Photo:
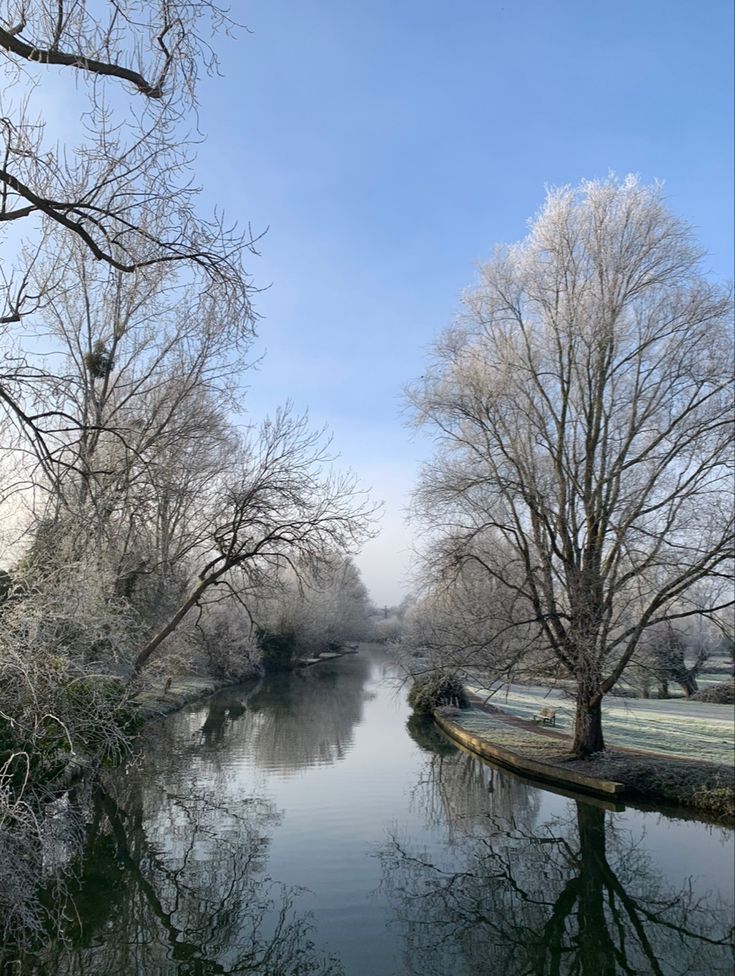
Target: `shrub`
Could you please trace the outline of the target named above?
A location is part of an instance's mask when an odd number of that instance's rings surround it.
[[[735,704],[735,679],[732,678],[699,691],[692,696],[692,700],[720,704]]]
[[[731,767],[704,761],[646,757],[642,756],[633,757],[629,754],[618,753],[613,756],[605,753],[605,775],[609,778],[618,779],[625,784],[625,794],[633,798],[657,804],[667,803],[694,809],[730,824],[735,816],[735,773]]]
[[[689,804],[695,808],[718,818],[732,822],[735,817],[735,791],[732,785],[705,785],[694,791]]]
[[[469,702],[461,680],[456,673],[439,673],[423,677],[416,680],[409,693],[408,700],[409,704],[417,714],[428,715],[432,713],[434,709],[442,705],[454,705],[460,708],[465,708],[469,706]]]
[[[288,670],[293,666],[293,662],[296,655],[296,640],[293,634],[287,634],[272,633],[262,630],[258,630],[258,641],[262,654],[262,665],[266,671],[273,671]]]

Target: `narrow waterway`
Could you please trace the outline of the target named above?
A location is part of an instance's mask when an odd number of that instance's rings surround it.
[[[431,727],[411,722],[390,656],[383,648],[363,646],[359,653],[294,674],[269,677],[259,688],[232,689],[174,715],[149,730],[137,761],[112,772],[92,803],[87,857],[80,881],[70,886],[65,941],[25,966],[23,973],[116,976],[152,976],[254,973],[275,976],[343,973],[347,976],[582,974],[732,974],[733,834],[728,830],[632,809],[622,811],[544,791],[457,750]]]

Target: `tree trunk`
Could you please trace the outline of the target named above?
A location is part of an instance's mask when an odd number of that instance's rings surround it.
[[[583,694],[580,690],[577,697],[573,750],[574,754],[580,757],[585,757],[604,750],[605,746],[602,730],[601,711],[602,696],[598,693],[590,696]]]
[[[579,895],[578,918],[579,930],[577,936],[580,952],[581,971],[584,976],[614,976],[617,971],[615,949],[605,911],[606,895],[606,875],[610,870],[606,859],[605,825],[605,810],[577,801],[577,822],[580,846],[579,867]]]
[[[215,581],[217,577],[208,577],[197,585],[165,625],[153,636],[139,653],[134,662],[133,674],[137,676],[154,652],[176,628],[189,611],[197,602],[206,589]]]
[[[679,683],[683,689],[686,697],[689,698],[698,691],[698,684],[695,675],[690,671],[685,674],[679,681]]]

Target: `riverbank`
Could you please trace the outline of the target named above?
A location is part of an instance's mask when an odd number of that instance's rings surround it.
[[[257,682],[263,675],[259,672],[253,672],[252,676],[246,676],[235,679],[218,679],[211,677],[181,676],[162,683],[160,688],[150,687],[138,692],[130,701],[137,724],[143,724],[176,711],[191,703],[207,697],[223,689],[241,685],[250,681]]]
[[[557,730],[506,713],[497,707],[485,704],[476,696],[471,696],[471,707],[448,714],[437,709],[434,720],[446,734],[482,757],[525,775],[570,789],[582,790],[592,795],[662,805],[683,807],[722,823],[735,824],[735,770],[730,766],[703,760],[683,759],[625,748],[608,749],[603,754],[584,760],[571,756],[571,737]]]
[[[266,672],[258,668],[249,674],[231,678],[218,679],[211,676],[182,675],[168,678],[157,683],[140,689],[127,702],[131,732],[133,734],[149,723],[176,712],[188,705],[207,698],[222,690],[251,683],[254,691]],[[80,752],[71,756],[63,770],[57,774],[49,785],[55,792],[64,791],[94,770],[95,764]],[[295,661],[291,670],[295,671],[357,653],[353,646],[349,645],[338,651],[324,651],[311,658]]]
[[[36,957],[29,955],[15,975],[113,973],[117,976],[177,976],[184,963],[191,971],[308,972],[406,976],[417,971],[458,976],[553,966],[559,958],[574,960],[591,932],[602,949],[632,971],[648,958],[655,972],[727,973],[730,912],[732,904],[731,858],[735,836],[731,831],[568,791],[508,773],[457,747],[429,720],[419,726],[396,690],[402,675],[389,649],[363,646],[358,654],[300,672],[267,674],[259,686],[230,689],[148,725],[135,762],[106,771],[93,803],[98,814],[67,901],[58,903],[71,925]],[[599,968],[599,950],[584,956],[585,969]],[[555,940],[540,945],[537,933],[551,931]],[[616,910],[599,914],[601,904]]]

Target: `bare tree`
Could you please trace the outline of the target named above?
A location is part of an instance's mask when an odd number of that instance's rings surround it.
[[[293,569],[288,565],[271,588],[265,589],[258,596],[252,610],[256,624],[266,642],[260,642],[266,652],[265,643],[282,654],[277,661],[265,653],[263,663],[289,667],[294,654],[307,655],[316,651],[338,648],[346,642],[365,639],[370,632],[368,594],[357,567],[351,557],[338,552],[325,552],[317,563],[311,562]]]
[[[659,186],[642,186],[631,176],[620,183],[613,178],[552,191],[523,243],[501,250],[481,270],[480,285],[465,296],[466,315],[439,339],[430,368],[410,393],[418,423],[432,430],[440,443],[434,458],[425,468],[416,497],[418,510],[433,531],[452,540],[449,557],[456,564],[471,561],[502,586],[519,611],[514,626],[535,626],[537,644],[558,661],[577,684],[575,752],[584,755],[604,749],[600,704],[631,660],[646,630],[666,620],[713,612],[733,601],[729,573],[732,557],[732,383],[731,294],[704,278],[690,228],[667,212]]]
[[[649,696],[652,683],[656,683],[658,698],[669,698],[669,683],[673,681],[681,687],[687,698],[698,692],[697,677],[717,647],[719,634],[716,628],[704,618],[694,617],[681,621],[667,621],[651,629],[641,643],[640,653],[636,654],[633,664],[631,678],[633,683],[641,688],[645,697]]]
[[[6,0],[0,7],[0,49],[3,55],[0,89],[0,216],[3,269],[0,273],[0,325],[8,326],[54,304],[76,284],[66,259],[73,242],[101,264],[124,275],[166,265],[218,308],[220,316],[244,334],[252,333],[254,318],[250,302],[251,285],[242,265],[243,254],[255,245],[250,234],[227,224],[220,212],[206,218],[197,210],[198,187],[193,178],[193,140],[187,130],[195,120],[199,73],[217,71],[217,58],[209,42],[213,33],[233,27],[223,8],[212,0],[108,0],[90,5],[79,0]],[[21,395],[27,385],[45,379],[45,371],[27,360],[26,350],[11,348],[0,368],[0,402],[37,455],[47,455],[46,427]],[[59,126],[48,107],[51,91],[67,101],[64,126]]]
[[[212,0],[111,0],[98,4],[52,0],[8,0],[0,14],[0,46],[5,54],[6,102],[2,107],[3,154],[0,169],[0,212],[3,221],[20,221],[37,216],[83,242],[95,257],[122,271],[182,260],[202,268],[212,279],[229,285],[245,299],[239,256],[248,239],[229,231],[219,218],[206,222],[193,210],[197,192],[191,182],[189,143],[175,127],[195,106],[199,72],[216,70],[217,60],[205,34],[232,26],[223,7]],[[65,76],[54,68],[70,69],[81,88],[84,140],[76,153],[65,152],[77,131],[59,147],[54,138],[47,140],[45,113],[36,116],[34,80],[47,85]],[[17,293],[28,291],[22,278]],[[10,319],[22,314],[19,305]]]
[[[235,388],[236,378],[243,373],[249,340],[210,297],[187,286],[165,265],[126,275],[95,263],[83,246],[66,243],[67,265],[77,284],[60,292],[40,318],[37,333],[43,344],[43,352],[27,357],[36,373],[13,388],[13,394],[43,438],[43,450],[34,450],[36,480],[44,479],[56,505],[82,516],[88,529],[91,518],[100,533],[127,522],[126,534],[135,542],[143,526],[156,527],[156,560],[165,571],[183,557],[197,535],[198,520],[193,502],[202,510],[207,481],[224,468],[231,435],[228,414],[239,405]]]
[[[452,534],[437,540],[422,553],[416,567],[420,598],[408,611],[402,642],[406,670],[414,676],[439,669],[460,674],[480,672],[489,682],[521,680],[532,676],[537,678],[544,661],[537,648],[536,633],[527,603],[517,598],[506,582],[488,574],[481,563],[487,547],[498,549],[503,543],[496,538],[477,535],[470,551],[465,539],[457,540]],[[463,555],[461,560],[456,559],[458,541]],[[471,552],[477,554],[481,560],[469,558]]]
[[[208,538],[202,547],[201,568],[193,585],[175,612],[141,649],[134,664],[138,672],[212,586],[222,585],[241,601],[287,564],[294,569],[339,550],[348,550],[368,536],[375,508],[358,489],[354,475],[331,472],[328,442],[323,431],[309,429],[307,417],[296,417],[288,407],[279,410],[274,419],[263,422],[257,436],[240,448],[238,471],[222,479],[212,512]]]

